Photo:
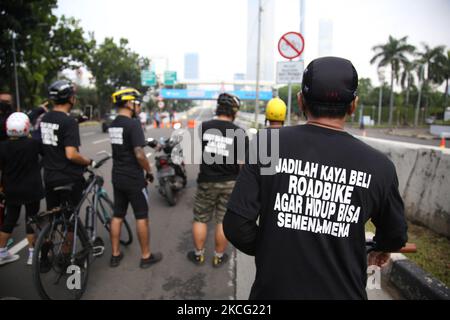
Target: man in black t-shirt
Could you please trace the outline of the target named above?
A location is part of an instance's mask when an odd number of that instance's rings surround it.
[[[82,194],[85,184],[83,174],[87,166],[91,165],[93,161],[79,153],[80,141],[79,126],[76,120],[72,118],[69,114],[76,101],[74,85],[70,82],[65,80],[60,80],[53,83],[49,88],[49,98],[54,104],[53,110],[45,114],[40,123],[43,156],[42,163],[44,170],[44,180],[46,191],[46,199],[48,211],[61,205],[60,193],[55,191],[56,187],[66,186],[70,185],[72,189],[70,193],[70,200],[75,207],[82,198]]]
[[[240,107],[240,101],[237,97],[223,92],[218,98],[218,105],[216,110],[217,118],[203,123],[201,127],[201,134],[203,155],[197,182],[198,186],[194,202],[194,220],[192,228],[195,250],[188,252],[187,258],[197,265],[204,264],[204,249],[207,233],[207,225],[215,212],[215,254],[213,260],[213,266],[218,267],[222,265],[228,260],[228,256],[225,252],[228,243],[223,233],[222,221],[226,210],[226,204],[232,191],[239,172],[238,153],[245,154],[245,134],[244,130],[233,124],[236,114]],[[244,148],[238,148],[239,143]]]
[[[404,215],[404,206],[398,188],[398,181],[394,165],[386,156],[344,131],[345,117],[355,112],[357,97],[358,74],[350,61],[332,56],[312,61],[304,73],[299,103],[308,120],[306,125],[287,127],[279,130],[279,141],[268,140],[267,144],[278,143],[279,151],[272,173],[268,174],[261,162],[245,165],[241,172],[230,200],[224,220],[224,233],[235,247],[247,254],[255,256],[256,276],[251,290],[250,299],[366,299],[367,259],[365,244],[365,224],[370,218],[376,227],[377,252],[369,254],[369,264],[384,265],[389,257],[389,253],[402,247],[407,239],[407,227]]]
[[[132,206],[136,220],[137,232],[141,249],[140,268],[148,268],[162,259],[162,254],[158,252],[151,253],[150,249],[148,209],[148,198],[147,181],[154,182],[150,164],[142,148],[146,145],[144,134],[138,116],[140,112],[140,94],[136,89],[128,88],[116,92],[112,95],[113,103],[119,108],[118,115],[112,123],[109,129],[112,148],[113,158],[112,181],[114,189],[114,216],[111,223],[112,256],[110,262],[110,267],[118,267],[123,257],[119,244],[121,227],[123,220],[126,215],[129,204]]]

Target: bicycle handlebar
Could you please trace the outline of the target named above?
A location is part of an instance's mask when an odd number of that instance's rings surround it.
[[[413,253],[417,252],[417,247],[415,243],[406,243],[405,246],[396,251],[393,252],[397,253]],[[376,242],[372,240],[367,240],[366,243],[366,249],[367,253],[369,253],[375,251],[379,251],[377,248]]]

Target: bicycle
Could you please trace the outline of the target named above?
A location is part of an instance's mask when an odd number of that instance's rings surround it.
[[[35,245],[32,268],[33,280],[39,295],[43,299],[80,299],[85,291],[87,286],[90,265],[93,258],[100,256],[104,253],[104,242],[97,234],[97,218],[109,233],[113,207],[113,203],[103,188],[104,179],[92,170],[87,170],[88,175],[87,186],[83,192],[81,201],[74,208],[69,199],[72,186],[68,185],[55,188],[62,200],[60,206],[52,210],[40,213],[31,221],[41,229]],[[124,232],[121,232],[121,244],[126,245],[131,244],[133,239],[131,229],[128,223],[124,218]],[[82,205],[87,201],[85,223],[81,221],[80,212]],[[99,168],[112,157],[108,154],[95,165],[94,170]],[[43,228],[39,227],[47,220]]]

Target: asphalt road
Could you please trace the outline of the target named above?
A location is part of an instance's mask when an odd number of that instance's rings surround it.
[[[176,207],[170,207],[157,191],[155,185],[150,186],[150,202],[151,250],[163,252],[163,261],[145,270],[139,268],[140,251],[136,236],[130,246],[122,249],[125,257],[120,266],[113,269],[109,267],[110,248],[108,235],[102,227],[99,228],[100,234],[107,243],[104,255],[95,259],[91,266],[88,287],[82,299],[236,299],[246,299],[254,276],[254,260],[229,246],[228,251],[231,257],[230,262],[219,269],[214,269],[211,265],[214,247],[212,230],[214,222],[210,225],[206,248],[207,263],[202,266],[195,266],[186,259],[187,252],[193,248],[191,230],[193,201],[198,171],[198,165],[187,165],[188,179],[187,187],[178,196],[178,201]],[[24,220],[19,220],[20,226],[14,231],[15,249],[20,249],[21,260],[0,268],[0,297],[13,297],[21,299],[40,299],[32,282],[31,267],[26,266],[27,250],[22,244],[24,237]],[[82,142],[81,153],[92,158],[99,158],[98,152],[111,150],[108,135],[102,133],[100,127],[84,127],[80,129]],[[383,290],[369,292],[370,299],[397,299],[401,298],[389,284],[383,283]],[[186,114],[179,115],[200,121],[211,119],[213,115],[213,108],[196,108]],[[112,197],[111,174],[111,161],[100,169],[104,177],[106,190]],[[172,129],[154,129],[149,127],[146,133],[147,137],[157,138],[170,136]],[[134,231],[135,221],[130,208],[127,216]],[[42,202],[41,209],[45,208],[46,203]],[[150,157],[153,163],[154,154]],[[244,122],[237,121],[240,126]],[[147,152],[154,152],[149,148]]]
[[[180,193],[176,207],[170,207],[157,191],[155,185],[150,186],[150,200],[151,250],[163,252],[163,261],[145,270],[139,269],[140,251],[136,235],[134,242],[128,247],[122,248],[125,257],[120,266],[113,269],[109,267],[110,247],[109,242],[103,256],[94,260],[90,270],[88,289],[82,299],[234,299],[234,260],[218,269],[212,268],[213,244],[213,234],[209,231],[206,248],[207,263],[197,267],[187,260],[186,253],[193,248],[191,232],[193,198],[196,186],[196,177],[198,173],[198,165],[187,165],[188,181],[187,188]],[[22,299],[39,299],[32,282],[31,267],[26,266],[27,252],[26,247],[19,251],[21,260],[0,268],[0,297],[14,297]],[[97,153],[103,150],[111,152],[108,135],[101,133],[100,127],[85,127],[80,130],[82,142],[81,153],[93,158],[100,158]],[[112,197],[111,174],[111,161],[100,169],[104,177],[106,190]],[[212,113],[210,109],[198,108],[189,116],[200,121],[211,118]],[[146,137],[158,138],[162,136],[169,137],[172,129],[159,129],[147,128]],[[19,220],[20,226],[14,231],[13,236],[17,245],[24,237],[24,220]],[[135,224],[131,209],[129,207],[128,218],[134,231]],[[100,225],[101,236],[108,241],[108,236]],[[229,248],[229,254],[234,256],[234,250]],[[45,209],[44,201],[40,208]],[[208,230],[213,230],[214,224]],[[149,148],[147,152],[154,152]]]

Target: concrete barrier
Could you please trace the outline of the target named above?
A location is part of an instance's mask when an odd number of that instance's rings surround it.
[[[421,224],[442,235],[450,237],[450,150],[429,146],[365,137],[358,137],[362,140],[385,154],[392,160],[396,167],[399,180],[399,189],[405,204],[405,212],[409,220]]]

